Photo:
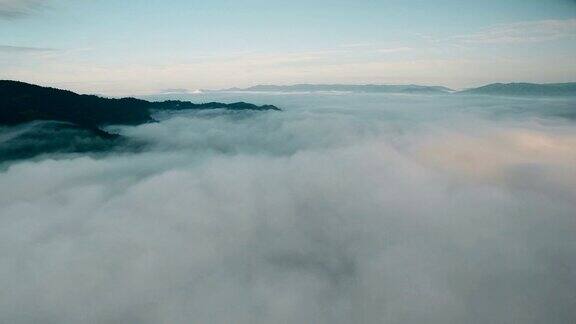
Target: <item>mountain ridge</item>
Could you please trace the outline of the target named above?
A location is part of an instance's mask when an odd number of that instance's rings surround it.
[[[124,98],[107,98],[94,95],[77,94],[71,91],[48,87],[44,87],[19,81],[5,80],[0,80],[0,125],[15,125],[36,120],[49,120],[67,122],[88,128],[99,128],[103,126],[115,124],[124,125],[135,125],[154,121],[152,113],[158,110],[218,109],[241,110],[281,110],[273,105],[259,106],[243,102],[229,104],[214,102],[197,104],[186,101],[171,100],[159,102],[149,101],[130,97]]]
[[[456,93],[461,94],[470,94],[493,95],[527,96],[576,96],[576,82],[556,83],[546,83],[542,84],[522,82],[513,82],[511,83],[494,83],[478,87],[463,90]]]
[[[299,92],[342,92],[365,93],[431,94],[463,94],[486,95],[515,96],[576,96],[576,82],[556,83],[541,83],[514,82],[510,83],[493,83],[477,87],[474,87],[457,91],[444,86],[432,86],[411,84],[405,85],[363,84],[352,85],[350,84],[304,84],[282,85],[270,85],[262,84],[244,88],[240,88],[236,87],[217,91],[257,92],[284,92],[288,93]]]
[[[264,85],[262,84],[245,88],[233,88],[222,90],[220,91],[233,91],[278,92],[331,92],[351,92],[374,93],[447,93],[455,91],[443,86],[430,86],[410,84],[408,85],[395,85],[373,84],[305,84],[283,85]]]
[[[0,80],[0,162],[28,158],[50,153],[93,153],[107,151],[120,147],[138,148],[138,143],[132,143],[126,138],[120,135],[109,133],[101,128],[108,125],[136,125],[155,121],[152,115],[155,111],[172,110],[191,110],[224,109],[237,111],[252,110],[281,110],[273,105],[259,106],[243,102],[229,104],[214,102],[196,104],[191,102],[174,100],[154,102],[133,98],[106,98],[94,95],[82,95],[66,90],[40,86],[18,81]]]

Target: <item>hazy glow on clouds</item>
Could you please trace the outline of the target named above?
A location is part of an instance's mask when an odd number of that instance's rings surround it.
[[[507,130],[481,137],[449,133],[438,139],[434,139],[433,144],[429,143],[422,149],[421,154],[426,162],[451,172],[455,172],[462,176],[472,177],[484,181],[506,181],[506,170],[516,165],[542,164],[552,166],[557,170],[555,181],[560,183],[566,180],[568,185],[574,186],[572,176],[576,174],[576,134],[549,134],[528,130],[520,130]]]
[[[493,116],[516,106],[547,113],[574,103],[560,100],[463,99],[444,97],[324,95],[282,96],[248,96],[241,100],[271,102],[286,109],[282,112],[247,114],[198,113],[165,115],[161,123],[115,128],[131,138],[150,143],[144,152],[92,157],[68,156],[15,163],[0,174],[0,322],[13,323],[320,323],[571,323],[574,319],[576,244],[574,238],[576,199],[576,129],[573,121],[523,113],[497,118]]]

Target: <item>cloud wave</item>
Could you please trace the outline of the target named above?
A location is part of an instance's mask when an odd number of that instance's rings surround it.
[[[576,129],[573,121],[541,114],[574,105],[572,101],[539,100],[331,94],[294,96],[250,95],[239,99],[277,104],[285,109],[282,113],[240,113],[206,112],[163,115],[161,123],[113,128],[131,139],[148,143],[148,148],[140,153],[117,153],[95,157],[63,156],[10,164],[0,174],[0,322],[13,323],[160,323],[522,323],[567,323],[573,321],[576,292],[576,242],[574,238],[576,199]],[[194,97],[205,100],[226,98]]]

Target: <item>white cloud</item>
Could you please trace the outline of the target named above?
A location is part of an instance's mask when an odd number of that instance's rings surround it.
[[[576,202],[576,133],[574,123],[515,113],[510,119],[498,118],[511,107],[522,106],[522,110],[563,107],[560,101],[494,99],[387,96],[381,98],[338,95],[287,97],[270,96],[250,98],[281,105],[286,111],[254,114],[184,113],[154,124],[118,128],[129,138],[150,143],[142,152],[88,157],[71,156],[16,163],[0,171],[0,322],[6,323],[332,323],[568,323],[573,316],[576,268],[576,257],[573,233]]]

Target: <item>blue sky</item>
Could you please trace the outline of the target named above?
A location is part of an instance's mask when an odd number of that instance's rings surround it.
[[[440,0],[434,1],[412,0],[303,1],[225,0],[197,1],[170,0],[166,1],[68,0],[0,0],[0,78],[21,80],[72,89],[77,91],[120,95],[153,93],[167,89],[221,88],[269,83],[280,84],[305,83],[405,83],[436,84],[460,88],[495,82],[523,81],[540,82],[576,81],[576,0],[494,0],[472,1]]]

